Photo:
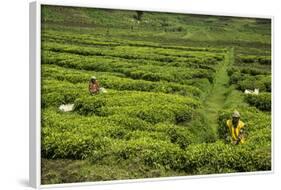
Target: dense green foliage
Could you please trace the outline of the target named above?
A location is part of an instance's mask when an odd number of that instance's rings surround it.
[[[248,95],[246,96],[246,100],[249,104],[254,106],[261,110],[267,111],[271,111],[271,93],[262,93],[258,95]]]
[[[42,122],[42,142],[41,146],[42,164],[42,184],[53,183],[91,181],[205,174],[271,170],[271,90],[270,21],[250,18],[242,18],[143,12],[48,6],[42,6],[42,62],[41,66],[42,84],[41,92]],[[237,146],[230,144],[226,122],[235,108],[240,111],[242,121],[246,124],[246,142]],[[88,83],[91,76],[96,76],[100,84],[107,92],[91,96],[88,91]],[[74,104],[74,110],[70,112],[62,112],[57,108],[63,104]],[[241,92],[247,89],[254,90],[256,88],[260,89],[260,95],[245,95]]]

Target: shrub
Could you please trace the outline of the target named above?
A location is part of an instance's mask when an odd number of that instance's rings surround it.
[[[271,57],[269,56],[265,56],[263,57],[259,57],[258,60],[259,63],[262,64],[270,65],[271,63]]]
[[[209,173],[221,173],[226,171],[235,172],[255,171],[259,171],[263,169],[267,170],[270,169],[271,164],[270,153],[269,149],[264,150],[259,148],[254,151],[246,145],[240,145],[236,146],[232,145],[228,145],[221,142],[217,142],[210,144],[204,144],[190,145],[185,154],[185,163],[183,169],[188,172],[192,172],[194,174],[201,173],[203,169],[203,171]],[[256,153],[260,152],[260,151],[264,153],[258,155],[265,155],[267,156],[259,160],[258,165],[256,161],[260,158],[256,156]]]
[[[42,146],[41,150],[43,159],[44,158],[52,158],[50,159],[59,158],[81,159],[82,159],[86,157],[93,144],[94,143],[90,143],[91,137],[87,136],[80,137],[79,135],[76,135],[70,132],[59,133],[59,132],[54,130],[51,128],[44,128],[42,132]]]
[[[253,147],[253,148],[270,146],[271,144],[271,129],[269,127],[265,127],[267,128],[264,128],[254,131],[251,132],[249,136],[248,134],[247,141],[247,143],[248,145]]]
[[[134,18],[138,20],[139,22],[143,16],[144,12],[142,11],[136,11],[137,15],[134,15]]]
[[[118,115],[122,115],[127,118],[137,119],[133,121],[138,121],[137,117],[138,118],[144,121],[152,123],[164,122],[181,123],[189,122],[191,120],[193,109],[198,107],[199,105],[198,101],[190,98],[181,96],[158,93],[139,92],[131,91],[124,91],[120,92],[114,92],[103,94],[99,94],[94,96],[86,95],[87,96],[82,95],[74,101],[74,111],[80,114],[85,115],[93,115],[103,116]],[[142,125],[139,122],[136,127]],[[136,102],[138,103],[138,106],[135,106]]]
[[[231,66],[233,67],[228,68],[227,70],[228,76],[230,76],[234,73],[240,72],[239,71],[239,69],[235,67]]]
[[[41,100],[41,104],[42,108],[44,108],[51,105],[59,106],[60,105],[64,102],[64,96],[62,94],[55,92],[54,92],[47,94],[43,94]]]
[[[265,75],[270,74],[270,71],[269,71],[262,69],[252,68],[253,67],[249,68],[244,68],[240,69],[240,72],[244,74],[248,74],[253,76],[260,75]]]
[[[150,130],[152,127],[153,126],[149,123],[141,119],[133,117],[128,117],[127,115],[121,114],[114,114],[116,115],[109,116],[108,119],[117,124],[131,130]]]
[[[238,82],[238,89],[242,90],[243,91],[247,89],[252,89],[252,90],[256,88],[260,90],[260,91],[264,91],[271,90],[271,80],[270,76],[259,75],[257,76],[246,76],[242,78],[243,79]]]
[[[226,125],[227,121],[227,120],[231,118],[231,113],[233,112],[229,111],[219,112],[218,123],[219,124],[218,127],[217,131],[218,133],[218,137],[226,142],[227,142],[227,136],[229,136],[229,131]]]
[[[232,73],[232,75],[230,77],[229,84],[237,84],[240,79],[241,81],[241,76],[240,72],[236,72]]]
[[[257,63],[270,65],[271,63],[271,56],[263,56],[247,55],[240,55],[238,58],[240,62],[248,63],[252,63],[257,62]]]
[[[181,162],[182,150],[177,146],[167,142],[156,140],[149,138],[141,138],[141,139],[126,141],[120,141],[110,144],[112,145],[102,152],[98,151],[93,152],[93,154],[100,155],[99,157],[104,157],[104,155],[117,159],[122,160],[134,160],[138,159],[144,164],[153,168],[158,168],[163,166],[168,169],[171,168],[175,168],[179,167]],[[97,161],[91,155],[89,159],[93,162]]]
[[[74,111],[78,112],[79,114],[86,115],[91,115],[93,114],[98,115],[102,115],[101,108],[105,106],[106,105],[105,100],[102,99],[97,96],[99,95],[94,95],[96,96],[86,97],[82,97],[78,99],[74,102]]]
[[[131,116],[135,116],[143,120],[151,123],[154,124],[161,122],[174,122],[175,120],[174,114],[170,108],[166,106],[153,106],[151,107],[138,107],[137,110],[135,110],[131,112],[130,113]]]
[[[193,110],[186,107],[186,108],[176,110],[175,112],[175,116],[176,124],[180,124],[182,123],[191,121],[192,117],[192,114]]]
[[[271,93],[261,93],[257,95],[250,95],[252,94],[245,95],[245,99],[249,104],[254,106],[261,110],[266,111],[271,111]]]
[[[127,133],[123,139],[126,140],[133,140],[142,139],[144,137],[154,139],[160,141],[165,141],[169,142],[169,137],[165,132],[149,130],[136,130],[128,132]]]
[[[255,165],[256,170],[261,171],[267,171],[271,170],[272,166],[271,168],[271,146],[270,146],[263,148],[259,148],[255,150],[252,152],[253,158],[253,162]]]
[[[194,142],[194,136],[192,136],[191,132],[188,130],[184,128],[171,127],[173,128],[169,128],[167,132],[170,139],[171,143],[178,144],[180,148],[185,149],[193,142]]]

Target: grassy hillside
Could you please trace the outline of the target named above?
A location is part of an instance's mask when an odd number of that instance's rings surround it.
[[[49,6],[42,6],[42,45],[41,49],[42,59],[41,65],[42,75],[42,147],[41,151],[42,161],[42,184],[159,177],[238,172],[271,170],[271,21],[267,19],[229,17],[151,12],[97,9]],[[246,144],[233,145],[225,138],[227,133],[225,123],[235,108],[240,112],[241,118],[246,124]],[[92,96],[88,92],[88,81],[94,74],[102,85],[108,92]],[[60,112],[58,106],[68,103],[74,103],[74,112]],[[259,88],[260,95],[245,95],[243,90]]]

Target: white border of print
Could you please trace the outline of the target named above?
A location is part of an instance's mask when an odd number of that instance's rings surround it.
[[[252,17],[257,18],[266,18],[271,19],[272,23],[272,77],[272,88],[274,92],[274,79],[274,38],[273,34],[274,26],[274,19],[272,16],[258,15],[243,15],[227,13],[215,13],[195,11],[178,10],[168,9],[153,9],[146,7],[137,7],[114,5],[99,4],[93,2],[79,1],[79,2],[70,0],[64,1],[57,1],[42,0],[30,3],[30,80],[30,102],[30,111],[29,115],[30,129],[29,150],[30,148],[29,159],[29,175],[30,185],[35,188],[45,188],[70,187],[96,185],[106,185],[145,182],[159,181],[176,180],[182,180],[203,178],[222,177],[227,177],[244,175],[263,174],[274,174],[274,168],[274,126],[273,120],[274,114],[274,98],[272,94],[272,98],[272,152],[272,171],[248,172],[228,174],[221,174],[199,175],[191,176],[171,177],[153,178],[122,180],[109,181],[91,182],[70,183],[47,185],[41,185],[41,5],[55,5],[81,7],[98,8],[103,8],[125,10],[138,10],[160,12],[195,14],[213,15],[220,16]]]

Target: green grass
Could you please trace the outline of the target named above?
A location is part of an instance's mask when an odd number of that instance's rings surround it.
[[[219,111],[223,109],[224,103],[226,99],[226,94],[228,89],[229,77],[227,74],[227,69],[232,63],[233,65],[233,49],[230,49],[228,53],[225,57],[225,61],[220,63],[216,72],[214,80],[214,83],[209,93],[209,95],[204,102],[204,106],[202,112],[206,115],[206,119],[210,127],[214,130],[214,134],[217,134],[218,123],[217,123]]]

